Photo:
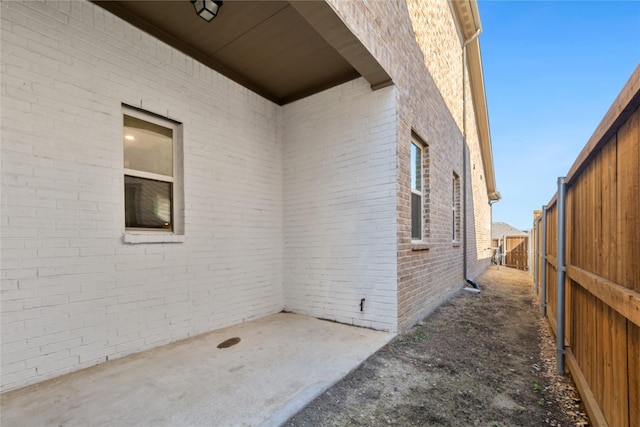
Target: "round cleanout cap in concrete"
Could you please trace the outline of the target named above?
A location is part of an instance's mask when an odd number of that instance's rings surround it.
[[[242,340],[238,337],[234,337],[229,339],[228,339],[219,344],[218,344],[217,348],[221,349],[230,347],[235,345],[239,343]]]

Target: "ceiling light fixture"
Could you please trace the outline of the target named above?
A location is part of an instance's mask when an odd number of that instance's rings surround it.
[[[217,15],[220,7],[222,6],[223,2],[222,0],[189,0],[194,6],[196,13],[203,19],[208,22],[214,19]]]

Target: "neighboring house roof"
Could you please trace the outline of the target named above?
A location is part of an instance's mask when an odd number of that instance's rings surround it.
[[[528,233],[526,231],[520,230],[506,223],[502,222],[492,223],[492,239],[498,239],[504,236],[528,236]]]

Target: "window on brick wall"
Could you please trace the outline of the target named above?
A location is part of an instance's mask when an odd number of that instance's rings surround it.
[[[421,141],[415,134],[412,134],[411,147],[410,167],[411,175],[411,237],[413,241],[422,241],[426,239],[428,234],[428,170],[428,146]]]
[[[174,121],[123,105],[124,198],[124,207],[125,227],[126,231],[154,231],[180,233],[182,221],[178,216],[182,198],[181,175],[181,164],[177,163],[181,156],[181,124]]]
[[[458,175],[454,173],[452,183],[452,240],[456,242],[460,242],[461,232],[460,228],[461,218],[461,208],[460,185],[460,179]]]

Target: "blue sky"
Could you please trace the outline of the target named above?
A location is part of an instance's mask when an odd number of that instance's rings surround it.
[[[551,199],[557,188],[557,177],[566,175],[577,157],[640,61],[640,0],[619,1],[501,1],[478,0],[483,32],[480,39],[497,188],[503,199],[493,206],[493,222],[505,222],[519,229],[531,229],[533,209],[539,209]]]

